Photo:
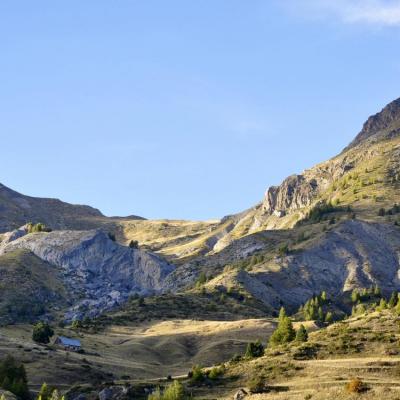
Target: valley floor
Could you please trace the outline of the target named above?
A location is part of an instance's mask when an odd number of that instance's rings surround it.
[[[26,366],[31,388],[36,389],[44,382],[62,388],[72,384],[111,380],[134,382],[146,380],[155,380],[171,375],[175,376],[186,375],[193,365],[210,366],[227,360],[236,354],[242,354],[247,343],[257,338],[266,340],[274,328],[274,322],[269,319],[251,319],[239,321],[211,321],[173,320],[141,323],[135,326],[112,326],[99,333],[78,332],[67,329],[56,329],[56,334],[80,339],[85,354],[68,352],[53,345],[46,346],[38,345],[31,340],[31,325],[14,325],[0,328],[0,359],[9,353],[23,361]]]

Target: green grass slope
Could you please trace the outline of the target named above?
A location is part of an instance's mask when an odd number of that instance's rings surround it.
[[[22,321],[32,321],[44,314],[51,313],[55,313],[66,304],[66,293],[54,267],[43,261],[31,253],[25,250],[20,250],[5,254],[0,257],[0,321],[2,324]]]

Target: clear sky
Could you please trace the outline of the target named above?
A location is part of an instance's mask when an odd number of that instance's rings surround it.
[[[28,195],[60,198],[69,202],[93,205],[108,215],[138,214],[148,218],[208,219],[240,211],[259,202],[268,186],[279,183],[282,179],[335,155],[357,134],[366,118],[400,95],[400,1],[340,0],[79,0],[57,1],[5,0],[0,2],[0,182]]]

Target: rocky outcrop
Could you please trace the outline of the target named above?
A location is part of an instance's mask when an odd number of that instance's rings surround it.
[[[347,150],[371,138],[377,140],[400,135],[400,98],[390,103],[380,112],[372,116],[365,122],[361,131],[345,150]]]
[[[310,205],[318,192],[318,184],[316,179],[307,179],[302,175],[292,175],[284,180],[280,186],[272,186],[267,190],[263,204],[264,211],[269,214],[275,213],[276,216],[281,217],[287,213]]]
[[[73,305],[67,315],[67,320],[86,314],[93,316],[105,310],[110,309],[122,303],[133,293],[148,294],[161,291],[163,287],[163,282],[167,275],[173,271],[174,267],[159,257],[155,255],[139,249],[133,249],[120,245],[109,238],[107,234],[99,230],[90,231],[56,231],[49,233],[32,233],[0,245],[0,255],[19,249],[28,249],[37,256],[58,268],[62,274],[64,284],[68,288],[69,296]]]

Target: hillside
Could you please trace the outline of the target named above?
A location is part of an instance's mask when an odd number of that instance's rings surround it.
[[[351,299],[352,291],[379,288],[379,296],[389,297],[392,292],[400,292],[400,196],[400,100],[396,100],[366,122],[354,141],[339,155],[267,189],[263,200],[252,208],[220,220],[203,222],[107,217],[91,207],[70,205],[59,200],[28,198],[0,185],[0,323],[6,325],[0,333],[0,355],[12,351],[27,362],[36,389],[43,379],[67,389],[74,383],[94,385],[89,400],[97,398],[102,380],[113,379],[116,383],[129,384],[140,392],[131,398],[145,398],[143,387],[152,388],[167,375],[185,376],[193,364],[209,365],[225,363],[223,375],[212,382],[195,386],[184,380],[198,399],[228,399],[254,375],[266,380],[270,392],[246,396],[255,399],[318,399],[343,396],[345,383],[360,371],[369,388],[364,397],[382,396],[381,387],[392,390],[386,398],[394,399],[400,384],[397,374],[398,354],[397,311],[371,306],[368,312]],[[264,357],[250,361],[234,355],[243,353],[248,343],[260,338],[265,345],[277,322],[275,318],[283,305],[295,320],[297,328],[302,321],[311,332],[308,345],[291,344],[279,349],[269,349]],[[50,320],[60,334],[80,338],[84,344],[84,355],[72,354],[52,346],[36,348],[29,336],[31,326],[10,323],[30,323],[40,319]],[[330,300],[307,319],[303,306],[324,290]],[[328,327],[325,318],[329,311],[333,320],[343,319],[360,306],[360,313]],[[26,221],[45,223],[51,230],[38,232],[31,231]],[[70,323],[76,319],[84,321],[83,327],[71,329]],[[65,357],[70,360],[64,370],[59,367]],[[385,378],[379,367],[385,367],[390,377]],[[386,364],[379,364],[382,355]]]
[[[398,200],[398,192],[400,184],[400,99],[389,104],[379,113],[369,118],[354,141],[338,156],[285,179],[280,185],[269,187],[260,203],[242,213],[225,217],[220,220],[199,222],[189,221],[158,220],[152,221],[133,216],[124,218],[112,217],[105,217],[97,210],[87,206],[77,206],[52,199],[41,199],[24,196],[0,184],[0,232],[5,232],[16,228],[30,221],[44,223],[53,229],[86,229],[101,228],[106,231],[114,232],[121,243],[128,244],[130,240],[138,240],[141,245],[168,258],[172,262],[181,264],[197,257],[217,253],[236,240],[250,234],[266,230],[291,229],[307,217],[311,210],[321,203],[331,202],[343,208],[350,206],[359,218],[371,221],[379,220],[377,216],[379,208],[391,208]]]
[[[19,249],[0,256],[0,324],[10,323],[18,321],[36,321],[37,318],[46,314],[57,314],[61,308],[67,306],[67,294],[61,278],[51,265],[44,261],[27,250]]]

